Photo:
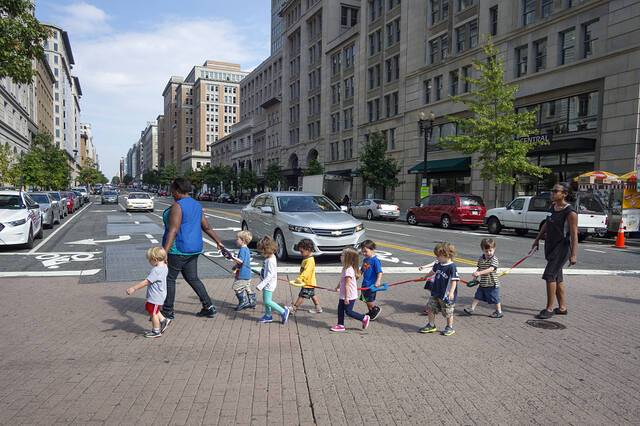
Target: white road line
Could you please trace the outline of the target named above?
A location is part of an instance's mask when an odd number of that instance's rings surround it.
[[[562,272],[566,275],[585,275],[608,276],[640,275],[640,270],[601,270],[565,268]],[[413,274],[417,275],[424,274],[426,271],[418,271],[417,267],[383,267],[384,274]],[[544,268],[517,268],[504,276],[515,275],[542,275]],[[316,266],[316,273],[334,273],[336,274],[341,273],[343,267],[337,266]],[[278,272],[283,273],[295,273],[299,272],[299,266],[278,267]],[[478,269],[474,267],[458,267],[458,272],[465,274],[470,274]]]
[[[54,236],[61,230],[80,215],[80,214],[92,204],[92,202],[90,202],[80,210],[68,220],[61,225],[35,247],[27,253],[35,253]]]
[[[90,269],[88,270],[66,271],[28,271],[6,272],[0,272],[0,278],[10,278],[33,277],[57,277],[80,276],[89,276],[96,275],[101,269]]]
[[[368,231],[371,231],[385,233],[390,234],[403,236],[412,237],[412,235],[394,232],[381,230],[377,229],[369,228],[364,228]]]

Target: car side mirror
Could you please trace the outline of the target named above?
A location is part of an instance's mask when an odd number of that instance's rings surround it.
[[[272,207],[268,206],[262,206],[264,207],[260,207],[261,212],[264,213],[273,214],[274,212]]]

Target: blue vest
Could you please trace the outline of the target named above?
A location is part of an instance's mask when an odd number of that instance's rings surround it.
[[[202,232],[201,228],[202,212],[202,208],[199,202],[190,197],[186,197],[177,201],[180,206],[182,213],[182,221],[175,241],[177,250],[183,253],[201,253],[203,249]]]

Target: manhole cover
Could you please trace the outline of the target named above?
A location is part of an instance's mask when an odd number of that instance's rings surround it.
[[[542,320],[527,320],[526,323],[531,326],[537,328],[545,329],[550,330],[555,330],[566,329],[566,326],[560,323],[552,321]]]

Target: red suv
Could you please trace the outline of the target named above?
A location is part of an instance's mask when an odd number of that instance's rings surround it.
[[[422,222],[436,224],[445,229],[449,228],[453,225],[467,225],[476,230],[482,224],[486,213],[486,209],[481,197],[469,194],[444,193],[442,194],[436,194],[423,198],[417,206],[409,209],[407,213],[407,222],[411,225],[416,225]]]

